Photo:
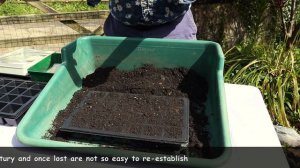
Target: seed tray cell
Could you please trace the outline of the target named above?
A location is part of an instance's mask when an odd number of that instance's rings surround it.
[[[4,104],[7,103],[11,102],[18,97],[16,96],[18,95],[14,95],[8,94],[9,95],[5,95],[0,98],[0,102],[4,102]]]
[[[7,86],[14,87],[16,87],[20,85],[21,84],[23,83],[20,81],[12,81],[8,83]]]
[[[4,86],[5,85],[9,83],[13,81],[12,80],[8,80],[4,79],[3,82]]]
[[[176,146],[185,145],[188,143],[189,99],[181,97],[179,98],[174,97],[158,96],[107,92],[89,91],[87,95],[64,123],[60,130],[61,134],[65,133],[74,137],[83,137],[92,135],[91,139],[112,138],[121,139],[131,141],[136,141],[159,144],[175,145]],[[168,120],[171,118],[173,122]]]
[[[7,104],[1,111],[5,113],[13,113],[18,110],[21,106],[22,105],[16,104]]]
[[[33,89],[27,89],[29,90],[25,91],[23,95],[28,96],[36,96],[40,91],[41,90]]]
[[[4,108],[7,104],[8,103],[2,102],[0,102],[0,109]]]
[[[9,94],[14,95],[20,95],[26,91],[28,89],[24,88],[15,88],[10,92],[9,93]]]
[[[25,82],[23,83],[18,87],[27,88],[29,88],[33,86],[35,84],[31,82]]]
[[[28,102],[31,98],[31,97],[24,96],[20,96],[18,97],[12,101],[12,103],[17,104],[24,104]]]
[[[31,82],[33,81],[18,80],[7,78],[0,78],[0,124],[16,125],[18,122],[22,117],[33,102],[38,95],[40,91],[44,88],[45,84],[43,83]]]
[[[0,88],[0,92],[1,94],[5,94],[9,92],[15,88],[13,87],[4,86]]]

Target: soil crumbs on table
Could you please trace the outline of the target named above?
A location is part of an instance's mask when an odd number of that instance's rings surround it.
[[[49,129],[44,138],[60,141],[66,141],[70,140],[59,135],[59,129],[65,121],[78,105],[86,96],[88,91],[98,91],[111,92],[128,93],[148,95],[180,97],[188,97],[190,102],[189,131],[189,143],[187,147],[177,149],[161,148],[146,148],[148,147],[138,148],[133,145],[112,144],[116,148],[150,152],[164,154],[184,154],[191,157],[214,158],[221,154],[223,149],[215,151],[209,148],[209,135],[207,130],[208,122],[207,116],[204,113],[204,102],[206,101],[208,89],[208,85],[205,79],[197,74],[195,71],[182,68],[176,68],[168,69],[164,68],[160,69],[156,69],[151,65],[146,65],[132,71],[120,71],[113,67],[109,68],[98,68],[94,73],[87,76],[83,81],[83,85],[82,89],[76,92],[65,110],[60,111],[53,123],[53,127]],[[85,141],[89,142],[88,136]]]

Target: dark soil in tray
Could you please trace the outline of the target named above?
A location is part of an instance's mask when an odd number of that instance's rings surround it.
[[[74,137],[74,134],[87,135],[91,135],[102,137],[109,137],[139,141],[148,141],[148,144],[152,143],[154,145],[172,144],[175,146],[188,143],[188,128],[189,102],[187,98],[179,97],[181,98],[166,96],[157,96],[141,94],[118,93],[114,92],[108,92],[90,91],[81,103],[77,105],[76,109],[64,123],[60,131],[64,134],[68,134]]]
[[[135,143],[128,145],[121,144],[111,141],[107,145],[117,148],[166,154],[185,154],[190,157],[197,157],[214,158],[222,152],[221,150],[211,153],[211,149],[209,147],[209,136],[207,130],[208,121],[206,116],[204,114],[204,103],[206,99],[208,88],[208,86],[204,78],[200,77],[195,71],[182,68],[164,69],[157,69],[150,65],[146,65],[133,71],[120,71],[115,68],[99,68],[92,74],[86,77],[83,81],[83,88],[75,93],[71,101],[65,110],[61,110],[53,123],[53,127],[49,131],[50,135],[44,137],[54,140],[63,141],[69,140],[59,135],[59,128],[63,125],[64,121],[74,110],[81,101],[87,96],[87,92],[92,91],[115,92],[148,95],[180,97],[188,97],[190,102],[189,129],[189,144],[187,148],[174,149],[164,148],[146,148],[148,147],[137,148]],[[84,139],[89,142],[91,142],[89,137],[85,135]],[[97,142],[101,144],[106,144],[102,142]],[[92,121],[84,121],[88,123]],[[81,137],[77,137],[82,141]]]

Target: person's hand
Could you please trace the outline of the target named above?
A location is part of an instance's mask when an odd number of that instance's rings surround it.
[[[0,5],[1,5],[7,0],[0,0]]]

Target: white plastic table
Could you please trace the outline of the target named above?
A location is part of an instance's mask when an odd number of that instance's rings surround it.
[[[230,133],[231,139],[231,143],[233,147],[231,157],[224,167],[229,168],[233,167],[254,168],[266,168],[270,167],[275,168],[284,168],[289,167],[280,143],[262,96],[258,88],[251,86],[231,84],[225,84],[226,99]]]
[[[231,140],[232,146],[237,148],[232,148],[230,159],[221,167],[241,167],[246,168],[275,167],[282,168],[289,167],[284,154],[282,150],[280,149],[281,145],[278,138],[260,92],[256,87],[243,85],[229,84],[225,84],[226,99]],[[25,146],[17,140],[15,135],[16,127],[0,126],[0,146],[20,147]],[[269,147],[267,148],[261,148],[263,147]]]

